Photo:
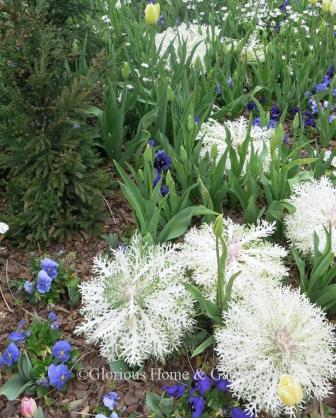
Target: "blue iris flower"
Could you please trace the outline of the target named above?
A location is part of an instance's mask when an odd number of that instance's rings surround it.
[[[159,150],[156,155],[155,163],[155,167],[160,171],[166,171],[170,168],[172,161],[171,157],[164,151],[163,150]]]

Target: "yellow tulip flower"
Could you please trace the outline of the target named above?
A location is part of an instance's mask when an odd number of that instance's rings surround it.
[[[336,0],[332,0],[330,7],[330,12],[333,16],[334,15],[336,14]]]
[[[322,10],[326,12],[329,12],[330,11],[331,1],[332,0],[322,0]]]
[[[151,25],[155,25],[159,19],[160,15],[160,5],[159,3],[153,4],[155,3],[148,3],[145,10],[145,23]]]
[[[303,390],[301,385],[295,377],[290,375],[283,375],[280,379],[278,389],[278,395],[281,401],[287,406],[293,406],[300,403],[303,398]]]

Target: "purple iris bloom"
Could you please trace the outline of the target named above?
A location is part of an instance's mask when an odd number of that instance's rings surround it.
[[[310,112],[306,110],[304,113],[305,118],[304,122],[304,126],[307,127],[316,127],[316,123],[313,117],[313,114]]]
[[[205,373],[201,371],[198,371],[194,374],[193,379],[195,383],[195,390],[196,390],[202,395],[203,395],[212,388],[212,383],[213,383],[210,377]]]
[[[277,103],[275,103],[272,107],[270,111],[270,115],[271,119],[278,121],[279,120],[281,115],[281,111]]]
[[[169,193],[169,189],[167,185],[162,185],[160,191],[161,191],[161,195],[164,197],[165,196]]]
[[[153,181],[153,185],[154,187],[160,182],[161,178],[161,171],[155,168],[155,176]]]
[[[49,292],[51,288],[52,278],[43,270],[41,270],[38,275],[37,288],[38,292],[42,294],[48,293]]]
[[[57,262],[49,258],[46,258],[41,261],[41,269],[45,271],[52,279],[55,279],[57,277],[58,271],[58,266],[59,266]]]
[[[252,120],[252,125],[255,126],[262,128],[261,117],[257,117]]]
[[[245,412],[240,408],[238,407],[236,407],[231,409],[231,414],[232,418],[254,418],[254,416]]]
[[[278,121],[274,119],[270,119],[270,121],[268,123],[267,127],[268,129],[272,129],[276,128],[278,122],[276,122]]]
[[[59,340],[61,341],[56,342],[52,348],[52,353],[57,360],[63,363],[68,361],[70,358],[70,356],[72,348],[71,344],[67,341],[63,340]]]
[[[171,157],[164,151],[163,150],[159,150],[156,155],[155,166],[159,171],[166,171],[170,168],[172,161]]]
[[[328,84],[324,82],[325,83],[320,83],[315,86],[315,89],[317,93],[325,91],[328,89]]]
[[[185,391],[185,385],[178,383],[178,384],[171,386],[164,386],[163,389],[169,397],[171,397],[175,399],[179,398],[183,396]]]
[[[329,79],[330,80],[334,78],[335,73],[335,69],[334,65],[331,65],[328,70],[327,75],[327,76]]]
[[[318,106],[317,102],[313,99],[310,99],[308,102],[308,103],[311,108],[312,114],[314,114],[318,113]]]
[[[103,396],[103,400],[104,406],[108,408],[112,411],[116,406],[118,401],[120,398],[116,392],[112,391]]]
[[[4,352],[2,356],[2,363],[7,366],[9,367],[13,365],[13,363],[17,362],[20,356],[20,351],[16,345],[14,342],[10,343]]]
[[[248,103],[246,107],[247,110],[250,111],[256,111],[258,110],[257,106],[255,102],[252,101]]]
[[[290,0],[286,0],[280,5],[279,9],[283,12],[285,12],[287,7],[290,6]]]
[[[62,389],[67,382],[71,379],[73,375],[67,366],[63,364],[58,365],[52,364],[51,364],[48,369],[48,375],[49,381],[51,386],[55,387],[58,390]]]
[[[24,287],[25,291],[29,294],[32,294],[34,291],[34,287],[33,283],[27,280],[26,282],[25,280]]]
[[[152,138],[148,140],[148,143],[152,149],[153,148],[156,146],[156,142],[155,139]]]
[[[215,91],[216,95],[220,95],[222,93],[222,89],[220,85],[218,84],[216,84],[215,89]]]
[[[189,398],[189,405],[191,406],[192,412],[192,418],[200,418],[205,408],[205,402],[203,398],[192,395]]]

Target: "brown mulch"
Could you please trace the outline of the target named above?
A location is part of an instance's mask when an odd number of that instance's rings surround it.
[[[129,231],[134,224],[129,207],[120,194],[114,192],[110,204],[112,213],[107,208],[105,222],[101,237],[89,238],[86,234],[80,233],[64,244],[55,244],[45,249],[41,252],[39,248],[28,250],[14,248],[6,242],[5,253],[0,254],[0,282],[7,302],[13,312],[8,312],[3,301],[0,296],[0,313],[4,314],[4,318],[0,318],[0,349],[2,350],[6,344],[8,333],[16,329],[19,320],[24,319],[29,320],[36,311],[43,318],[47,318],[47,308],[43,306],[38,307],[27,304],[17,306],[9,289],[7,282],[29,275],[29,259],[43,254],[47,254],[56,259],[64,258],[74,265],[79,276],[82,281],[88,280],[91,276],[92,260],[98,254],[107,250],[107,243],[102,237],[116,232],[121,240]],[[124,412],[123,416],[128,416],[136,411],[139,418],[147,416],[144,405],[145,393],[152,390],[159,392],[161,385],[147,381],[114,381],[108,378],[104,380],[99,376],[92,379],[74,379],[70,382],[69,387],[65,394],[54,391],[50,396],[56,400],[49,408],[43,407],[45,418],[72,418],[84,416],[89,416],[97,405],[101,405],[102,396],[112,388],[122,397],[119,403]],[[53,309],[58,315],[64,335],[73,345],[79,349],[83,357],[81,362],[86,370],[97,369],[103,369],[110,372],[106,362],[100,357],[98,348],[86,344],[83,338],[74,335],[73,331],[80,319],[78,309],[70,310],[61,305],[57,305]],[[4,397],[0,397],[0,418],[18,418],[19,401],[9,402]],[[0,386],[9,378],[3,370],[0,379]],[[5,269],[7,259],[8,265],[7,276]]]
[[[94,370],[94,379],[77,377],[70,382],[68,389],[65,393],[54,391],[49,395],[54,401],[50,407],[43,406],[45,418],[74,418],[92,416],[95,407],[102,404],[102,396],[111,389],[117,391],[120,397],[119,405],[125,417],[133,416],[140,418],[149,417],[145,405],[145,395],[147,391],[153,391],[159,394],[163,385],[171,382],[151,376],[152,372],[157,373],[159,369],[173,371],[185,371],[191,374],[193,369],[197,369],[204,363],[215,365],[213,353],[207,353],[205,358],[196,358],[190,363],[185,357],[173,358],[164,365],[150,363],[146,367],[144,380],[114,380],[108,375],[109,368],[106,362],[99,354],[98,348],[88,345],[81,336],[77,336],[73,332],[77,324],[81,319],[77,309],[70,310],[60,304],[53,309],[58,315],[65,338],[69,340],[73,346],[79,349],[83,357],[81,362],[86,371]],[[45,253],[56,259],[63,258],[75,266],[77,272],[82,281],[88,280],[91,276],[92,260],[98,254],[107,250],[107,243],[102,237],[116,232],[120,239],[129,235],[130,230],[134,225],[130,209],[120,194],[115,191],[110,202],[112,213],[107,208],[105,221],[101,237],[89,238],[86,234],[80,233],[64,244],[54,244],[41,252],[39,248],[28,250],[14,248],[6,242],[6,248],[5,253],[0,254],[0,282],[6,300],[13,312],[8,312],[3,301],[0,296],[0,314],[5,313],[4,317],[0,317],[0,352],[6,346],[8,333],[13,331],[21,319],[31,319],[31,314],[38,313],[42,318],[47,318],[47,310],[45,306],[36,307],[26,304],[21,307],[16,305],[8,286],[7,282],[29,275],[29,260]],[[4,397],[0,397],[0,418],[19,418],[19,401],[8,402]],[[327,403],[330,407],[331,416],[336,418],[336,396],[332,395]],[[307,418],[318,405],[310,404],[303,416]],[[0,386],[7,381],[8,375],[4,371],[0,376]],[[8,266],[7,277],[5,269],[7,259]],[[101,377],[104,370],[105,378]],[[234,219],[234,214],[230,213]]]

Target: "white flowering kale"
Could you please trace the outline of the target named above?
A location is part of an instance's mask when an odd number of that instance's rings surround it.
[[[283,259],[286,255],[286,249],[264,240],[273,234],[275,226],[265,221],[261,221],[256,225],[243,225],[235,224],[231,219],[224,219],[224,232],[228,253],[226,263],[225,277],[227,281],[234,273],[240,272],[233,285],[233,297],[244,297],[248,293],[271,283],[279,283],[287,274],[287,270],[283,263]],[[187,269],[191,271],[193,280],[200,286],[205,296],[213,300],[215,299],[217,274],[216,239],[212,229],[212,225],[204,224],[199,228],[193,228],[186,234],[179,256],[181,265],[185,265]]]
[[[299,185],[294,189],[294,193],[290,199],[290,202],[296,209],[295,213],[287,215],[285,219],[286,231],[286,235],[296,248],[300,249],[305,254],[314,252],[314,231],[318,235],[320,242],[320,250],[324,249],[326,242],[326,236],[324,228],[331,226],[332,232],[331,236],[332,240],[332,249],[336,253],[336,189],[325,176],[319,180],[303,183]]]
[[[101,354],[109,360],[124,359],[129,365],[140,365],[151,356],[161,361],[169,354],[178,347],[185,332],[191,329],[193,325],[193,303],[189,294],[181,282],[182,274],[181,267],[174,262],[175,254],[174,246],[167,244],[159,246],[146,246],[142,245],[140,236],[135,235],[127,249],[113,250],[113,260],[100,257],[96,258],[94,262],[95,279],[81,285],[81,290],[83,301],[81,312],[84,317],[84,322],[77,329],[77,333],[84,333],[89,343],[99,343],[101,348]]]
[[[249,134],[251,144],[253,145],[254,152],[258,154],[265,154],[264,165],[265,170],[269,167],[270,159],[269,144],[271,133],[272,131],[266,128],[261,128],[257,126],[252,126],[249,133],[249,121],[244,116],[232,121],[228,121],[223,125],[216,121],[217,120],[210,119],[205,123],[203,123],[196,139],[204,141],[202,143],[201,157],[203,157],[208,153],[210,154],[213,146],[215,146],[217,150],[217,162],[227,150],[229,138],[227,138],[226,127],[230,134],[233,148],[236,149],[243,144]],[[226,168],[230,169],[230,164],[227,163]],[[250,146],[247,152],[250,153]]]
[[[5,234],[9,229],[9,228],[8,224],[4,223],[5,222],[0,222],[0,234]]]
[[[310,303],[308,299],[297,291],[289,288],[280,286],[265,288],[259,292],[251,293],[245,298],[231,304],[229,311],[224,314],[225,326],[215,334],[216,350],[219,357],[219,371],[232,382],[230,387],[235,396],[248,402],[247,411],[257,414],[261,411],[265,411],[273,417],[284,413],[294,416],[295,407],[289,407],[284,405],[277,395],[280,376],[291,375],[297,379],[303,388],[304,400],[314,397],[320,400],[328,396],[332,389],[330,381],[336,377],[336,359],[334,351],[336,342],[333,328],[327,320],[323,311]]]
[[[156,35],[155,40],[156,48],[160,51],[160,56],[164,56],[171,46],[178,58],[178,50],[184,46],[185,46],[187,59],[191,54],[193,49],[196,47],[192,60],[192,64],[196,62],[198,57],[204,66],[204,59],[208,49],[211,45],[212,40],[220,34],[220,28],[215,28],[215,32],[213,35],[211,26],[204,25],[190,24],[189,25],[183,23],[176,28],[170,27],[165,31]]]

